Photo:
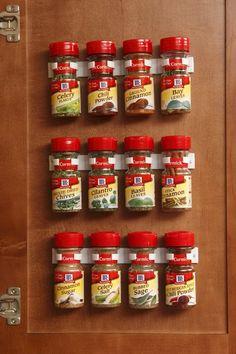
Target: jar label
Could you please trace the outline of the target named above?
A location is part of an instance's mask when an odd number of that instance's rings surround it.
[[[54,301],[55,305],[66,308],[75,307],[84,303],[84,271],[77,271],[73,272],[69,270],[67,272],[55,271],[54,280]]]
[[[125,178],[125,202],[127,208],[149,208],[155,206],[155,176],[152,174],[127,174]]]
[[[186,157],[164,157],[162,158],[163,164],[164,164],[166,168],[188,168],[189,162],[190,161],[189,157],[185,156]]]
[[[180,264],[182,265],[187,264],[191,264],[193,259],[193,255],[190,253],[181,254],[167,253],[166,256],[166,260],[167,260],[169,264]]]
[[[118,112],[117,89],[117,83],[116,79],[112,78],[102,79],[88,80],[88,113],[97,113],[102,115],[107,114],[114,112]]]
[[[153,264],[155,260],[155,254],[153,253],[143,254],[137,253],[139,254],[131,253],[129,254],[129,258],[132,262],[132,264]]]
[[[77,158],[66,159],[64,158],[62,159],[54,158],[51,156],[49,160],[50,166],[50,171],[55,170],[78,170],[79,164],[79,159]]]
[[[160,82],[161,88],[161,110],[176,110],[187,111],[191,109],[191,78],[188,76],[169,76],[165,77],[162,77]]]
[[[124,88],[125,110],[127,113],[133,111],[133,112],[146,111],[152,113],[155,108],[154,99],[154,89],[153,78],[149,76],[141,76],[139,77],[126,77],[124,80]]]
[[[126,157],[125,161],[128,166],[133,166],[146,167],[150,167],[152,163],[152,157],[142,156],[135,156],[131,157]]]
[[[98,254],[92,254],[92,260],[95,261],[96,264],[116,264],[118,260],[118,255],[117,253],[109,254],[102,253]]]
[[[177,208],[183,208],[188,209],[192,208],[192,185],[191,176],[186,176],[180,175],[182,176],[162,176],[162,208],[172,209]]]
[[[140,271],[129,271],[129,304],[134,306],[141,307],[146,307],[158,304],[159,300],[158,291],[158,271],[150,271],[144,272]]]
[[[49,63],[49,69],[51,73],[52,71],[52,76],[49,77],[53,77],[53,75],[59,75],[68,74],[68,73],[76,75],[78,71],[79,67],[79,63],[77,62],[52,62],[54,63]]]
[[[99,158],[89,158],[89,163],[92,167],[93,169],[100,168],[114,168],[115,164],[115,158],[113,157],[103,157]]]
[[[166,285],[165,289],[166,295],[166,305],[175,306],[191,306],[196,304],[196,291],[195,276],[195,272],[166,272]]]
[[[129,72],[143,70],[150,70],[150,69],[152,65],[152,61],[149,59],[136,59],[132,60],[126,60],[125,63],[125,68],[127,68]]]
[[[187,58],[167,58],[165,59],[161,59],[161,66],[164,67],[164,70],[170,70],[183,69],[187,70],[187,68],[189,65],[189,59]]]
[[[66,177],[61,178],[57,177],[58,178],[52,178],[52,209],[58,211],[77,211],[82,209],[82,203],[81,182],[81,177],[70,177],[66,178]]]
[[[92,275],[91,296],[92,304],[97,305],[105,305],[110,306],[114,304],[121,304],[121,275],[120,271],[109,271],[105,270],[103,271],[92,271]]]
[[[89,180],[88,199],[89,209],[106,209],[112,208],[110,209],[118,208],[118,180],[117,176],[108,176],[105,175],[101,176],[89,176]]]
[[[81,254],[79,253],[61,253],[56,255],[56,259],[59,264],[69,264],[80,263],[81,259]]]
[[[88,63],[88,69],[93,73],[103,73],[112,74],[115,67],[115,65],[113,61],[106,60],[102,60],[100,61],[93,61]]]
[[[75,80],[60,80],[55,82],[51,82],[51,114],[71,115],[79,115],[81,112],[81,107],[80,86],[79,81]]]

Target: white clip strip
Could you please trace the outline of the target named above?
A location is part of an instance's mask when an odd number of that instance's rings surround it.
[[[157,248],[154,250],[155,258],[155,263],[160,264],[166,264],[167,262],[166,257],[167,249],[165,248]],[[92,248],[83,248],[81,252],[81,263],[84,264],[92,264],[94,263],[92,255]],[[129,249],[127,248],[120,248],[118,251],[118,263],[121,264],[128,264],[130,263],[129,256]],[[199,256],[198,247],[194,247],[191,253],[192,261],[195,264],[199,263]],[[52,264],[57,264],[57,256],[56,249],[52,249]]]
[[[125,74],[125,61],[123,60],[114,60],[113,65],[114,63],[114,71],[113,75],[116,76],[124,76]],[[162,63],[163,59],[161,58],[157,58],[155,59],[151,59],[151,74],[157,75],[162,73]],[[88,68],[89,62],[87,61],[79,61],[78,77],[82,78],[83,77],[87,77],[89,76],[89,72]],[[194,59],[193,57],[189,57],[187,58],[186,58],[188,62],[188,72],[193,74],[194,70]],[[52,68],[51,67],[51,63],[49,63],[48,66],[48,78],[52,78],[53,76]]]

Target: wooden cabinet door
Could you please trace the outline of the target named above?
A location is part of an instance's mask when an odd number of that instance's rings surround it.
[[[62,351],[69,354],[80,353],[151,353],[236,354],[235,336],[236,332],[234,290],[235,292],[236,210],[234,177],[236,173],[236,126],[234,122],[236,111],[236,72],[235,67],[236,49],[234,17],[236,6],[235,1],[160,1],[150,0],[142,1],[88,0],[28,1],[20,0],[21,14],[21,39],[19,43],[10,44],[0,37],[1,117],[1,171],[0,175],[1,191],[0,205],[1,211],[0,244],[1,294],[10,286],[19,286],[22,291],[22,321],[20,326],[9,326],[0,318],[0,346],[3,354],[20,353],[55,353]],[[86,267],[86,305],[82,309],[64,312],[54,309],[52,301],[52,267],[50,259],[53,233],[68,230],[84,231],[87,239],[91,231],[111,229],[120,231],[123,237],[130,231],[149,229],[161,235],[168,231],[182,229],[195,231],[201,259],[197,267],[197,284],[198,304],[193,310],[174,314],[164,307],[163,266],[160,266],[160,283],[161,303],[158,309],[147,311],[131,311],[127,304],[127,267],[123,268],[123,304],[118,310],[93,310],[89,304],[89,278],[90,266]],[[120,210],[113,215],[96,215],[89,213],[86,207],[86,173],[83,174],[84,206],[83,211],[77,215],[53,215],[51,211],[48,160],[50,138],[60,136],[79,136],[82,142],[82,153],[86,154],[86,141],[89,136],[102,136],[105,131],[107,135],[116,135],[120,142],[127,135],[151,134],[157,143],[163,135],[185,134],[192,136],[193,150],[196,155],[196,168],[193,173],[193,211],[179,215],[164,215],[158,207],[147,215],[130,214],[125,211],[122,198]],[[48,43],[59,40],[78,40],[81,48],[81,59],[86,60],[84,49],[87,41],[97,39],[113,39],[121,49],[123,39],[143,37],[152,39],[154,44],[154,57],[158,56],[159,38],[182,34],[191,37],[191,49],[195,59],[195,72],[192,79],[192,92],[193,110],[189,115],[176,117],[164,117],[158,112],[149,118],[139,119],[126,117],[123,112],[122,95],[122,79],[119,77],[119,90],[120,112],[118,117],[106,120],[90,118],[86,113],[86,79],[81,79],[83,110],[82,118],[69,120],[51,118],[47,75]],[[157,106],[159,102],[158,77],[155,81]],[[160,174],[157,173],[157,197],[159,198]],[[0,0],[0,10],[4,9],[8,2]],[[120,192],[122,197],[123,179],[120,173]],[[122,56],[120,49],[117,56]]]

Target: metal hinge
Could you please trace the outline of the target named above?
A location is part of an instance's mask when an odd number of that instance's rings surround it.
[[[7,41],[10,42],[18,42],[20,39],[20,6],[18,5],[7,5],[6,7],[6,11],[0,12],[0,34],[6,36]]]
[[[16,287],[12,287],[7,289],[7,294],[0,295],[0,316],[4,318],[6,318],[8,324],[11,325],[19,325],[20,323],[20,299],[21,297],[20,288]]]

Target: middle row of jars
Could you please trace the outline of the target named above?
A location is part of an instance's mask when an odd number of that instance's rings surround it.
[[[57,212],[76,212],[82,209],[82,201],[81,178],[79,167],[80,140],[77,138],[63,138],[52,138],[51,145],[52,154],[50,157],[50,170],[52,170],[51,182],[52,194],[52,209]],[[163,211],[183,211],[192,209],[192,193],[191,172],[189,169],[189,150],[191,147],[191,138],[187,136],[166,136],[161,138],[161,146],[163,154],[163,163],[165,168],[162,173],[162,181],[161,186],[162,192],[161,203]],[[129,136],[124,139],[124,144],[126,155],[126,163],[128,167],[125,176],[125,205],[129,210],[138,211],[150,211],[155,205],[155,177],[152,170],[152,157],[151,155],[154,150],[154,142],[152,137],[148,136]],[[113,137],[90,137],[88,141],[89,162],[91,166],[91,170],[88,177],[88,206],[90,210],[109,212],[114,211],[118,208],[118,176],[114,169],[115,165],[115,153],[117,149],[117,139]]]

